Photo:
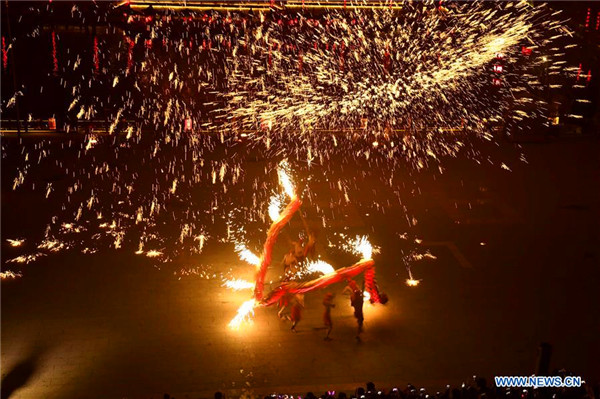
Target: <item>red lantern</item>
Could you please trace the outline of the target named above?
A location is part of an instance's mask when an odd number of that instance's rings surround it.
[[[6,43],[5,38],[6,37],[2,36],[2,60],[3,66],[6,70],[8,63],[8,51],[6,47]]]

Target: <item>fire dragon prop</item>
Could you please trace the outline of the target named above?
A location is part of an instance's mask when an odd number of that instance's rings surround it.
[[[278,170],[279,180],[291,200],[281,214],[272,216],[273,221],[267,233],[267,237],[264,244],[262,256],[258,258],[241,245],[236,248],[241,258],[257,266],[253,298],[243,303],[238,310],[236,315],[229,324],[229,328],[238,329],[243,321],[249,318],[257,307],[266,307],[275,304],[286,294],[303,294],[323,288],[335,283],[349,280],[364,272],[365,286],[370,302],[384,304],[389,300],[384,293],[380,293],[376,282],[374,261],[372,257],[373,248],[366,238],[357,238],[354,244],[355,250],[360,253],[362,257],[358,262],[351,266],[335,270],[331,270],[316,279],[304,282],[283,282],[265,296],[264,291],[265,276],[272,259],[272,251],[280,232],[298,210],[302,203],[295,190],[286,170],[287,164],[283,162]]]

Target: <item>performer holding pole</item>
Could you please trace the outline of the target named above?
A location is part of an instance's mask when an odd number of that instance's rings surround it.
[[[357,333],[356,337],[357,341],[360,341],[360,335],[363,329],[364,316],[363,311],[364,298],[362,291],[358,287],[354,280],[350,280],[348,286],[344,290],[344,292],[350,292],[350,299],[351,305],[354,310],[354,316],[357,321]]]
[[[291,330],[296,334],[296,327],[297,323],[301,320],[302,312],[304,305],[304,294],[298,294],[294,297],[293,301],[290,318],[292,322]]]

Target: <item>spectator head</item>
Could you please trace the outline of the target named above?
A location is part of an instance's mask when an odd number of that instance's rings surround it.
[[[365,389],[361,387],[358,387],[356,390],[356,397],[359,399],[360,399],[365,396]]]
[[[214,399],[223,399],[223,395],[222,392],[218,391],[214,393]]]
[[[366,386],[367,390],[367,392],[374,392],[375,390],[375,384],[372,382],[367,382]]]
[[[347,395],[343,392],[339,392],[337,398],[340,399],[347,399]]]

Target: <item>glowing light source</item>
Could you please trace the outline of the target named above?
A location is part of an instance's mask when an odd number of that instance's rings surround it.
[[[145,255],[148,257],[152,258],[161,256],[164,254],[160,251],[156,250],[148,250]]]
[[[18,247],[22,245],[24,243],[25,239],[6,239],[10,246],[14,247]]]
[[[420,284],[420,282],[421,280],[414,279],[410,267],[407,267],[407,269],[409,277],[406,281],[406,284],[411,287],[415,287]]]
[[[406,284],[409,286],[414,287],[418,285],[419,285],[420,281],[415,279],[410,278],[406,280]]]
[[[228,323],[229,328],[236,330],[240,328],[240,327],[244,321],[250,321],[251,317],[254,313],[254,309],[256,305],[255,299],[250,299],[242,304],[239,308],[235,317],[231,320],[229,324]]]
[[[333,273],[336,271],[335,270],[332,265],[331,265],[326,262],[321,260],[316,260],[318,261],[309,262],[307,266],[307,270],[309,273],[313,273],[318,272],[318,273],[327,274]]]
[[[352,243],[354,248],[354,252],[362,256],[364,260],[372,259],[373,248],[366,236],[357,236],[355,240]]]
[[[293,184],[289,176],[288,171],[289,166],[286,161],[282,161],[279,166],[278,173],[279,181],[288,196],[292,199],[296,197],[296,195]]]
[[[91,135],[88,138],[85,149],[88,150],[92,148],[98,141],[96,137],[97,136]]]
[[[8,270],[5,272],[0,272],[0,279],[3,280],[11,279],[15,279],[19,277],[22,277],[22,274],[19,272],[15,272]]]
[[[278,197],[274,195],[271,199],[268,209],[268,213],[271,220],[271,221],[275,222],[279,217],[280,213],[281,203]]]
[[[242,244],[236,244],[235,249],[236,253],[237,252],[240,259],[245,261],[253,265],[258,267],[260,264],[260,258],[256,255],[253,253]]]
[[[231,279],[233,280],[228,280],[224,282],[223,286],[237,291],[240,290],[249,289],[253,289],[254,287],[254,283],[241,279]]]

